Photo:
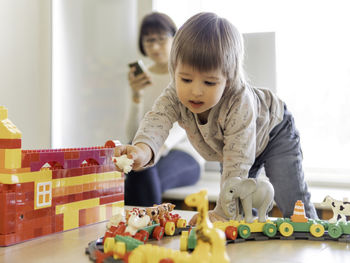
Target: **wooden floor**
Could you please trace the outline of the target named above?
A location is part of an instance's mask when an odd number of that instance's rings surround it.
[[[276,262],[295,263],[325,262],[338,263],[343,263],[350,262],[350,244],[332,241],[281,240],[270,240],[266,241],[249,241],[241,243],[227,245],[227,252],[230,258],[231,262],[240,263],[272,263]],[[89,242],[98,238],[104,235],[105,227],[105,222],[73,230],[55,234],[25,242],[5,248],[0,247],[0,262],[22,262],[51,263],[74,262],[78,263],[90,262],[88,258],[85,254],[85,248]],[[159,241],[154,241],[151,243],[175,249],[179,249],[179,236],[174,237],[166,237]],[[181,211],[179,212],[185,219],[189,220],[194,213],[189,211]]]

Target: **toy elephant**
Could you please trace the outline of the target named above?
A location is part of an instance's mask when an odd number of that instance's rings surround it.
[[[262,179],[250,179],[252,178],[243,179],[239,177],[231,177],[226,180],[223,185],[222,189],[220,193],[220,197],[222,205],[222,209],[227,217],[232,218],[233,216],[232,209],[232,205],[236,202],[238,197],[241,201],[246,222],[251,223],[254,219],[252,215],[252,208],[258,209],[258,222],[266,222],[267,218],[267,213],[272,209],[274,197],[274,189],[272,185],[268,180]],[[238,206],[240,206],[236,205],[236,213],[238,216],[239,210]]]

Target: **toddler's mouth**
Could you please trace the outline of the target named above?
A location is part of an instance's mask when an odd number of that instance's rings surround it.
[[[189,101],[192,107],[197,108],[203,105],[205,103],[201,101],[195,101],[191,100]]]

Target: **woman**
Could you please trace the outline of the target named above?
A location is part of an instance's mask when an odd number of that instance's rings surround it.
[[[156,158],[158,161],[154,166],[137,172],[132,171],[127,175],[125,183],[125,205],[149,206],[161,203],[161,197],[163,192],[168,189],[193,184],[197,182],[200,176],[204,161],[193,148],[188,141],[184,130],[176,123],[170,133],[168,138],[161,152]],[[135,75],[136,67],[131,67],[128,77],[130,86],[132,91],[132,99],[130,112],[127,127],[128,140],[131,142],[138,128],[138,125],[144,114],[152,108],[153,103],[170,81],[170,76],[168,70],[168,63],[172,41],[177,29],[173,21],[165,14],[154,12],[144,17],[141,24],[139,38],[139,49],[142,54],[150,58],[152,64],[142,73]],[[185,174],[187,176],[179,176]]]

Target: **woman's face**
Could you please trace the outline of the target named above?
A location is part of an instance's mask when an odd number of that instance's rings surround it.
[[[157,33],[146,35],[143,37],[142,41],[145,52],[148,57],[157,64],[168,64],[170,54],[171,46],[173,41],[173,37],[168,34],[164,32],[165,33]]]

